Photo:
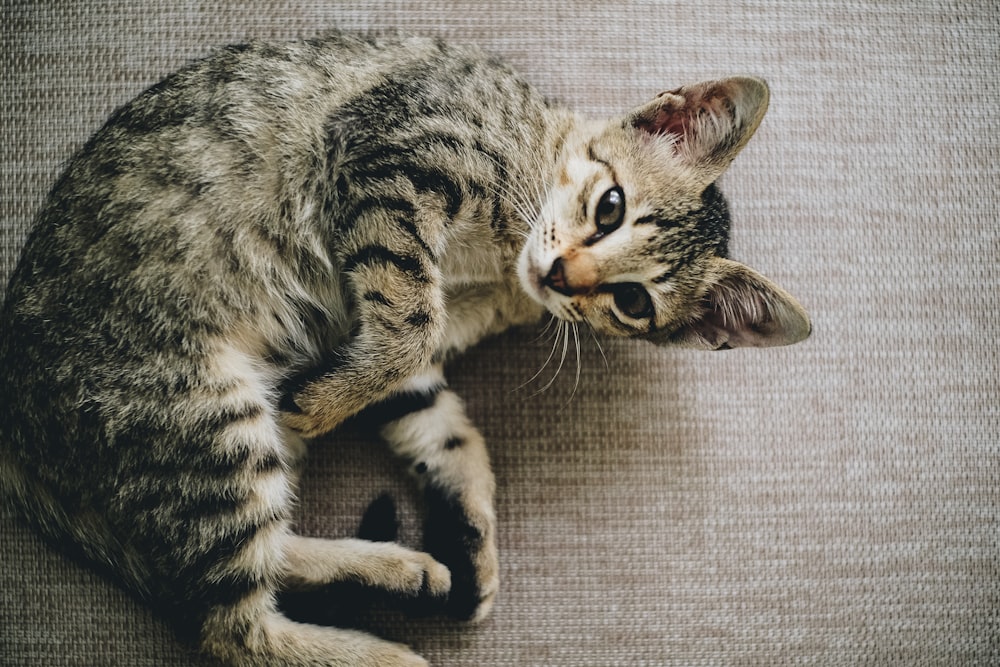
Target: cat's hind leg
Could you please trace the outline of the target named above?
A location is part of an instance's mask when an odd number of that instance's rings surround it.
[[[380,433],[396,453],[408,461],[411,474],[416,478],[424,493],[427,505],[425,532],[425,548],[430,555],[447,565],[451,572],[452,586],[448,601],[448,611],[458,617],[476,621],[485,617],[491,609],[499,586],[499,576],[494,505],[495,483],[483,437],[465,415],[463,404],[456,394],[448,389],[440,369],[436,367],[410,380],[403,389],[387,399],[371,406],[362,413],[363,420],[380,427]]]
[[[214,609],[208,616],[202,628],[202,650],[229,664],[240,667],[427,667],[427,662],[404,645],[383,640],[363,632],[298,623],[287,618],[277,611],[272,597],[263,592],[257,596],[245,599],[237,604]]]
[[[405,596],[428,595],[434,597],[445,597],[451,588],[451,575],[447,568],[427,554],[411,550],[397,544],[386,542],[373,542],[357,539],[330,540],[290,535],[285,552],[286,573],[283,580],[283,588],[295,591],[315,590],[332,583],[351,582]]]
[[[307,590],[347,581],[388,590],[403,596],[445,596],[450,588],[450,571],[429,556],[391,543],[374,543],[356,539],[328,540],[293,535],[287,519],[272,521],[233,544],[231,556],[211,569],[199,584],[206,598],[218,601],[206,612],[201,630],[202,650],[232,665],[280,667],[426,667],[426,662],[405,646],[382,640],[366,633],[295,622],[279,612],[275,599],[281,589]],[[266,504],[278,494],[257,494],[257,501]]]
[[[364,633],[295,622],[280,613],[275,598],[288,585],[305,589],[337,581],[352,580],[402,591],[429,591],[440,595],[449,588],[449,571],[429,557],[392,544],[374,544],[356,540],[331,541],[295,536],[290,527],[296,480],[296,458],[301,455],[302,441],[280,426],[267,387],[251,358],[224,344],[211,365],[214,390],[203,388],[176,410],[187,410],[189,422],[199,424],[202,435],[186,444],[181,433],[161,441],[162,459],[172,461],[171,474],[164,475],[160,466],[154,480],[136,479],[129,487],[128,497],[138,501],[148,496],[155,497],[155,509],[143,521],[133,522],[154,554],[164,554],[157,566],[173,593],[197,612],[202,650],[230,664],[241,667],[419,667],[427,663],[406,647]],[[177,461],[181,451],[193,451],[201,457],[180,466]]]

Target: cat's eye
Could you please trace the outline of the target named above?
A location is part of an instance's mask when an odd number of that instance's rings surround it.
[[[641,285],[634,283],[625,283],[618,285],[614,285],[612,289],[615,305],[620,312],[630,318],[638,320],[650,318],[653,314],[653,307],[650,295]]]
[[[595,212],[595,221],[598,233],[602,236],[613,232],[622,224],[625,213],[625,197],[621,188],[616,186],[608,190],[600,199]]]

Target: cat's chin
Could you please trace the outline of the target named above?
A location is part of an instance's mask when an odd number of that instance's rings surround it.
[[[526,277],[522,275],[521,281],[524,291],[536,302],[544,308],[544,312],[559,320],[569,322],[580,322],[582,318],[571,306],[542,283],[541,278],[532,280],[530,275]]]

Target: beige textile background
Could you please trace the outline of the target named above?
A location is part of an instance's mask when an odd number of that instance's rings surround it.
[[[573,357],[548,391],[520,387],[545,361],[551,344],[528,331],[490,341],[454,365],[451,377],[490,442],[497,475],[503,588],[492,618],[478,627],[388,615],[370,621],[381,634],[411,643],[437,666],[578,667],[689,665],[1000,665],[1000,409],[998,405],[1000,77],[1000,11],[994,2],[536,2],[344,2],[309,0],[90,2],[4,0],[2,17],[0,275],[5,284],[33,214],[64,162],[113,109],[174,69],[216,46],[249,38],[308,36],[329,27],[431,34],[480,44],[513,62],[545,93],[592,114],[614,114],[681,83],[731,73],[760,74],[772,83],[772,107],[758,134],[722,182],[734,214],[733,254],[785,284],[813,313],[815,332],[809,342],[787,349],[702,354],[615,342],[583,340],[578,385]],[[206,665],[148,608],[44,546],[4,510],[0,516],[0,663],[13,666]],[[300,530],[313,535],[347,535],[377,492],[393,489],[404,508],[404,541],[419,546],[419,503],[406,478],[378,443],[346,432],[315,448],[302,491]]]

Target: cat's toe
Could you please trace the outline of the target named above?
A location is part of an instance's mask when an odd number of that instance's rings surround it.
[[[393,555],[389,559],[372,563],[372,572],[367,573],[370,583],[403,598],[433,598],[444,599],[448,596],[453,584],[452,574],[448,567],[426,553],[410,550],[395,544],[379,543],[385,544],[384,549]]]
[[[322,434],[326,431],[319,422],[307,413],[301,412],[282,411],[280,414],[280,421],[283,426],[295,432],[300,436],[307,439],[315,438]]]
[[[492,611],[496,597],[498,587],[480,598],[478,604],[467,618],[468,622],[474,624],[478,623],[486,619]]]
[[[429,596],[433,598],[446,598],[451,591],[453,582],[451,573],[448,567],[428,556],[420,589],[420,594]]]

